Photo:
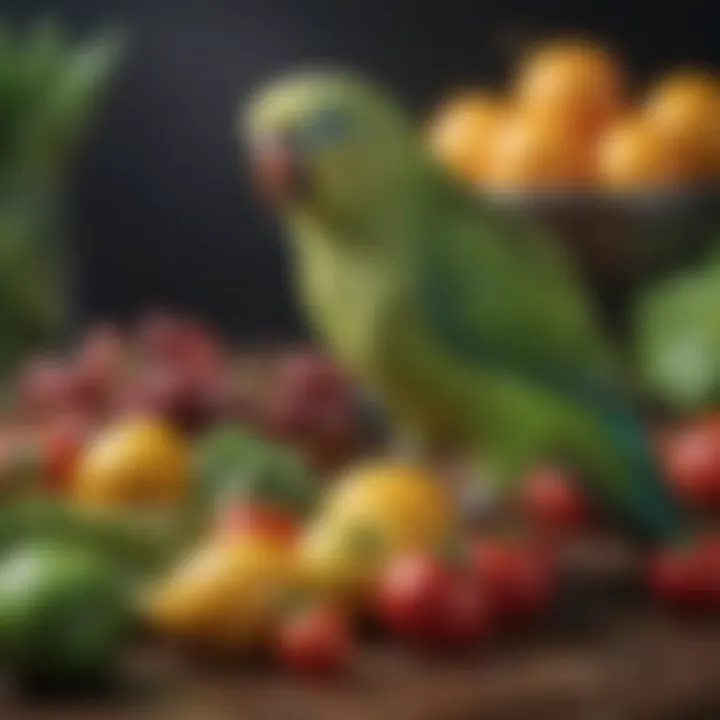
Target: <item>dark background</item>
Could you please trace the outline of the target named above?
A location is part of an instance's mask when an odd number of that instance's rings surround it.
[[[99,122],[93,142],[79,170],[73,197],[75,252],[79,261],[78,294],[85,317],[128,317],[151,303],[198,311],[238,336],[255,339],[294,336],[302,331],[282,280],[285,267],[274,225],[252,198],[235,143],[233,122],[239,100],[253,87],[278,71],[306,61],[334,61],[360,68],[385,82],[420,114],[456,84],[502,82],[510,60],[524,42],[545,34],[579,32],[608,42],[624,54],[638,83],[670,64],[688,61],[720,65],[717,1],[650,4],[617,0],[505,0],[499,2],[432,0],[178,0],[137,2],[130,0],[0,0],[1,14],[19,23],[47,14],[60,16],[79,33],[115,23],[127,28],[133,41],[121,74]]]

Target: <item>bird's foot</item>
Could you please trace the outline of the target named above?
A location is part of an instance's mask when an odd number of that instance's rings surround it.
[[[426,464],[433,459],[433,454],[429,445],[420,437],[415,434],[404,433],[397,436],[394,440],[391,446],[391,454],[394,458],[414,464]]]
[[[498,509],[502,506],[503,495],[498,491],[496,482],[487,468],[478,465],[476,461],[460,461],[442,467],[443,476],[447,479],[462,517],[473,527],[485,527],[495,524],[498,514]]]

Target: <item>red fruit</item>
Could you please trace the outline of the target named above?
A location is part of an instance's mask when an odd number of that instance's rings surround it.
[[[574,479],[561,471],[553,468],[544,468],[536,471],[527,479],[522,496],[522,505],[527,516],[538,525],[545,528],[564,531],[576,531],[586,526],[590,518],[590,511],[585,501],[576,489]]]
[[[293,543],[299,535],[300,525],[297,519],[292,514],[282,510],[257,504],[244,504],[232,504],[218,513],[216,532],[223,537],[236,537],[246,535],[267,537],[289,543]]]
[[[110,399],[111,414],[116,417],[121,417],[153,414],[149,396],[141,382],[134,381],[126,384],[117,389]]]
[[[348,669],[353,653],[353,636],[348,622],[344,615],[332,608],[321,606],[297,611],[286,618],[279,629],[276,645],[276,652],[279,659],[284,666],[297,673],[316,677],[340,674]]]
[[[213,382],[209,383],[202,392],[201,402],[208,421],[213,423],[228,422],[246,422],[254,424],[258,421],[258,414],[256,406],[248,391],[235,384],[232,379],[225,374],[221,374]]]
[[[300,352],[289,356],[280,363],[278,383],[285,393],[291,394],[298,399],[312,399],[319,401],[334,397],[345,392],[347,388],[347,382],[339,368],[327,359],[310,352]]]
[[[32,418],[43,418],[65,409],[71,405],[74,399],[73,377],[69,367],[59,360],[47,357],[42,357],[31,361],[22,372],[19,381],[19,399],[22,409]]]
[[[473,564],[477,579],[490,597],[494,613],[500,618],[508,620],[520,620],[536,614],[546,609],[552,599],[555,588],[554,574],[547,560],[537,552],[527,547],[490,540],[482,540],[476,543],[473,552]]]
[[[715,611],[720,610],[720,536],[715,534],[706,537],[701,540],[697,551],[698,557],[696,562],[698,567],[699,583],[706,607]]]
[[[138,330],[138,342],[141,348],[150,358],[163,364],[180,364],[186,372],[196,379],[208,380],[220,369],[223,354],[219,344],[209,331],[199,323],[186,318],[182,318],[163,313],[151,313],[143,319]]]
[[[90,330],[84,337],[79,350],[76,356],[78,365],[90,374],[104,379],[113,376],[120,371],[124,359],[125,349],[125,340],[119,329],[112,325],[100,325]]]
[[[299,353],[287,357],[280,365],[271,401],[265,412],[265,425],[269,434],[276,438],[293,444],[299,449],[320,469],[326,469],[345,459],[353,450],[357,437],[357,429],[355,421],[352,388],[337,367],[321,357],[308,353]]]
[[[377,614],[385,626],[394,636],[412,645],[427,649],[458,649],[470,646],[489,630],[490,616],[489,603],[472,575],[462,570],[445,567],[435,558],[425,555],[406,555],[392,561],[380,578],[376,596]]]
[[[182,320],[172,314],[162,311],[152,311],[141,318],[137,331],[137,341],[144,352],[151,357],[159,359],[166,359],[175,355],[184,341]]]
[[[77,463],[87,440],[93,429],[93,423],[88,417],[78,414],[74,415],[70,414],[51,423],[40,435],[40,444],[42,460],[43,474],[47,481],[49,490],[60,491],[67,489],[71,483]]]
[[[706,602],[707,596],[707,579],[704,575],[702,556],[695,548],[669,548],[661,551],[651,559],[648,574],[649,584],[655,595],[660,599],[676,607],[689,608],[698,608]]]
[[[188,338],[186,347],[183,352],[176,360],[177,364],[183,369],[186,374],[199,384],[209,385],[217,381],[220,376],[225,377],[227,369],[223,350],[217,342],[201,334],[195,339]]]
[[[720,420],[716,418],[706,418],[689,425],[672,435],[665,443],[662,451],[666,461],[669,478],[675,491],[683,501],[693,506],[705,508],[720,506]]]
[[[111,394],[121,375],[125,358],[125,346],[124,339],[119,331],[112,326],[100,326],[87,333],[73,363],[73,382],[76,395],[80,403],[90,407],[103,408],[107,405]]]
[[[442,615],[442,634],[444,643],[449,649],[468,647],[472,645],[489,631],[492,618],[492,611],[489,598],[474,578],[466,574],[455,578],[448,590]]]
[[[206,420],[206,406],[204,400],[204,389],[181,368],[169,365],[152,368],[142,381],[136,397],[136,409],[161,417],[181,428],[189,430],[196,430],[203,426]]]

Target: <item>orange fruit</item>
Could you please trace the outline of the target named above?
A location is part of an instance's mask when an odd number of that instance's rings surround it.
[[[632,118],[623,121],[610,128],[599,142],[597,153],[597,174],[602,185],[613,189],[654,189],[678,186],[692,179],[692,168],[676,143],[652,125],[640,118]]]
[[[554,42],[539,48],[529,54],[521,65],[516,78],[515,91],[516,102],[523,111],[541,114],[551,121],[561,123],[566,127],[573,127],[578,134],[585,137],[593,137],[618,115],[622,108],[624,95],[624,73],[618,60],[609,52],[592,42],[576,41]]]
[[[496,98],[480,92],[471,92],[456,96],[440,108],[431,120],[429,131],[429,142],[431,150],[448,168],[459,176],[473,182],[483,177],[487,169],[488,155],[497,129],[504,114],[503,104]]]
[[[549,120],[535,116],[516,116],[499,131],[490,158],[491,162],[487,174],[487,186],[502,190],[524,190],[536,188],[568,188],[588,186],[592,179],[592,167],[591,148],[584,138]]]
[[[699,70],[681,70],[666,76],[650,92],[645,103],[645,113],[647,120],[666,136],[678,144],[690,163],[694,164],[699,175],[706,177],[720,175],[720,80]]]

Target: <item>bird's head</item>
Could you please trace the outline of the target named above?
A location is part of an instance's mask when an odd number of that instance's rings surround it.
[[[280,213],[298,211],[334,219],[349,219],[391,194],[409,173],[408,161],[416,149],[410,123],[400,108],[381,91],[369,83],[350,74],[336,71],[316,71],[285,77],[265,87],[250,100],[243,115],[243,134],[251,159],[255,182],[263,195]]]

